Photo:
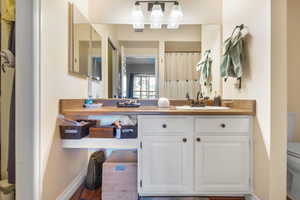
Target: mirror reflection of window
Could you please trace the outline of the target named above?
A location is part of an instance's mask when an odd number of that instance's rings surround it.
[[[133,80],[133,86],[132,91],[133,89],[133,98],[144,99],[153,99],[157,98],[156,83],[156,79],[155,75],[139,74],[135,74]]]

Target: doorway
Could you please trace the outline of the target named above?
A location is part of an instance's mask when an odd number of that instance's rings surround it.
[[[126,83],[123,87],[123,91],[125,91],[126,98],[145,99],[153,99],[157,98],[158,94],[158,89],[156,67],[156,58],[151,56],[149,57],[127,56],[126,59],[126,67],[125,74],[122,76],[126,78]]]

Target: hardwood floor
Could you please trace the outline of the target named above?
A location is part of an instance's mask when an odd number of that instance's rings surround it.
[[[84,186],[81,186],[73,196],[70,200],[101,200],[101,190],[99,189],[94,191],[92,190],[85,189]]]
[[[101,200],[101,191],[100,189],[93,191],[85,189],[84,186],[81,186],[73,196],[70,200]],[[140,200],[244,200],[244,198],[239,198],[235,197],[229,198],[231,197],[215,197],[203,198],[195,197],[171,198],[167,197],[163,198],[147,197],[148,198],[143,198]]]

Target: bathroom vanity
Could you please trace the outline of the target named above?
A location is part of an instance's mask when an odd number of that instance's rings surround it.
[[[172,107],[162,109],[149,102],[138,108],[117,108],[112,105],[105,106],[97,109],[88,109],[82,108],[82,100],[61,100],[60,105],[60,112],[66,116],[73,117],[89,117],[103,115],[136,115],[138,123],[138,138],[121,140],[115,139],[106,139],[84,138],[80,140],[63,140],[63,146],[66,148],[89,148],[138,149],[138,191],[140,196],[242,196],[246,194],[250,194],[252,190],[252,118],[255,114],[255,101],[243,100],[238,100],[232,101],[232,107],[228,109],[177,110],[175,105],[186,104],[186,102],[171,102]]]
[[[186,195],[222,195],[245,194],[250,193],[251,189],[251,116],[159,116],[154,115],[150,116],[138,116],[139,126],[139,193],[146,196],[169,195],[179,196]]]

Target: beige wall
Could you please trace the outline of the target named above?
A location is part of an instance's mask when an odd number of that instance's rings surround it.
[[[93,24],[94,29],[98,32],[101,37],[102,41],[101,40],[102,60],[102,81],[97,83],[95,83],[95,82],[91,84],[91,91],[88,93],[94,94],[94,96],[102,98],[107,98],[108,96],[108,74],[107,76],[108,70],[108,40],[110,39],[117,49],[120,49],[118,40],[117,39],[117,32],[116,27],[115,25],[103,24]]]
[[[201,41],[201,26],[199,25],[184,25],[180,26],[180,28],[175,30],[163,29],[158,30],[152,29],[146,27],[143,32],[135,32],[132,26],[133,25],[117,25],[117,36],[118,40],[123,41]]]
[[[271,34],[271,138],[270,171],[270,200],[279,200],[286,199],[287,195],[287,129],[287,59],[287,0],[271,0],[271,6],[272,20],[271,25],[272,29]]]
[[[212,98],[216,95],[215,94],[216,91],[217,95],[221,95],[221,89],[220,66],[221,61],[222,43],[222,32],[221,25],[202,25],[202,34],[201,32],[202,37],[201,42],[202,46],[201,48],[203,53],[208,50],[211,50],[211,54],[210,54],[213,60],[212,69],[212,78],[213,76],[212,83],[212,93],[205,87],[202,88],[203,91],[207,90],[206,94],[211,96]]]
[[[152,56],[157,58],[158,56],[158,48],[124,48],[125,54],[124,52],[125,56],[135,56],[140,57],[147,56],[151,57]]]
[[[296,125],[296,134],[294,138],[295,141],[300,142],[300,106],[299,102],[300,94],[298,91],[300,91],[300,84],[298,83],[299,79],[300,69],[299,49],[300,47],[300,28],[299,24],[300,14],[299,9],[300,11],[300,1],[296,0],[288,0],[288,57],[288,111],[296,113],[297,120]]]
[[[271,122],[270,115],[270,73],[271,69],[270,60],[270,38],[271,34],[270,25],[271,18],[270,7],[270,1],[252,0],[224,0],[223,5],[223,34],[224,40],[228,38],[235,26],[244,23],[248,28],[250,33],[247,44],[248,53],[247,58],[248,62],[246,66],[244,79],[242,85],[242,89],[238,90],[233,86],[234,81],[230,80],[224,84],[224,90],[223,92],[224,98],[239,98],[256,99],[257,103],[257,114],[254,120],[254,193],[262,200],[270,200],[269,187],[270,189],[270,168],[269,164],[270,158],[270,142],[271,138],[270,129]]]
[[[60,137],[56,121],[59,105],[58,106],[59,99],[66,98],[86,98],[88,93],[88,80],[68,75],[68,1],[63,0],[42,0],[42,11],[41,57],[41,146],[41,172],[43,187],[42,196],[41,200],[54,200],[74,179],[86,166],[88,157],[87,151],[83,150],[67,150],[62,148]],[[83,8],[86,6],[81,4],[78,6]]]
[[[286,199],[286,107],[285,91],[286,89],[285,80],[286,61],[285,54],[285,9],[284,5],[285,1],[279,0],[272,1],[268,0],[263,1],[259,0],[254,0],[250,1],[244,0],[224,0],[223,6],[224,40],[228,37],[235,26],[243,23],[247,26],[250,33],[247,39],[247,63],[245,66],[245,75],[243,81],[241,90],[237,90],[234,86],[234,81],[230,80],[224,84],[224,98],[245,98],[256,99],[257,103],[257,114],[254,120],[254,193],[262,200]]]

